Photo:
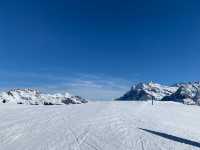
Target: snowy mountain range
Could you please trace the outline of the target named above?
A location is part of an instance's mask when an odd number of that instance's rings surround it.
[[[196,104],[200,105],[200,82],[196,82],[180,83],[169,86],[156,83],[152,82],[147,82],[149,83],[139,83],[131,87],[132,88],[121,97],[116,99],[116,100],[127,101],[144,101],[148,100],[167,101],[171,101],[180,102],[186,104]],[[43,93],[38,90],[30,89],[13,89],[6,92],[1,92],[0,95],[0,103],[20,104],[35,105],[53,105],[72,104],[76,104],[87,103],[87,101],[79,96],[74,96],[68,93],[64,93],[64,94],[59,93],[53,94]]]
[[[140,101],[141,100],[152,100],[168,101],[172,101],[179,102],[187,104],[200,104],[200,82],[195,82],[181,83],[175,84],[171,86],[162,85],[157,83],[150,82],[148,83],[140,83],[133,86],[132,86],[130,90],[121,97],[116,99],[117,100],[127,101],[136,100]]]
[[[31,89],[14,89],[9,91],[0,93],[0,103],[5,103],[18,104],[37,105],[52,105],[71,104],[78,104],[85,103],[88,102],[84,99],[78,96],[74,96],[68,93],[62,94],[59,93],[55,94],[45,94],[37,90]]]
[[[151,82],[147,83],[140,83],[135,85],[131,87],[130,91],[129,91],[126,93],[121,97],[116,100],[147,100],[152,99],[157,100],[161,100],[163,97],[168,96],[175,92],[178,89],[177,86],[167,86],[158,84],[156,83]]]

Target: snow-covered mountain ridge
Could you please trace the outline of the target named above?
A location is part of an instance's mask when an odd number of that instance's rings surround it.
[[[51,105],[70,104],[78,104],[85,103],[88,102],[84,99],[78,96],[74,96],[68,93],[62,94],[58,93],[54,94],[49,94],[43,93],[38,90],[30,89],[13,89],[6,92],[1,92],[0,95],[0,103],[7,103],[18,104],[37,105]]]
[[[130,90],[121,97],[116,99],[117,100],[154,100],[169,101],[173,101],[185,103],[190,104],[199,104],[200,102],[200,82],[195,82],[181,83],[175,84],[171,86],[162,85],[157,83],[150,82],[148,83],[140,83],[133,86],[132,86],[131,90]]]
[[[164,97],[168,95],[170,95],[175,92],[178,88],[177,86],[169,86],[163,85],[156,83],[151,82],[147,83],[139,83],[135,85],[132,86],[130,90],[121,97],[116,100],[150,100],[148,99],[160,100]]]

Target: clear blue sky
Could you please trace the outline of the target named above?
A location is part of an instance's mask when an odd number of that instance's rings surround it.
[[[7,0],[5,1],[0,1],[0,72],[1,88],[24,87],[37,87],[55,89],[62,87],[75,93],[83,95],[87,97],[89,90],[96,89],[90,97],[91,98],[95,97],[95,91],[98,98],[103,99],[108,97],[99,96],[107,93],[113,98],[135,82],[152,80],[161,83],[170,84],[174,82],[195,80],[199,80],[200,76],[199,68],[200,64],[200,2],[192,0],[128,0],[58,0],[54,1],[50,0]]]

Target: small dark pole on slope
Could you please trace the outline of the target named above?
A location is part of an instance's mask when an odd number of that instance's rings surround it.
[[[152,97],[152,105],[154,105],[154,101]]]

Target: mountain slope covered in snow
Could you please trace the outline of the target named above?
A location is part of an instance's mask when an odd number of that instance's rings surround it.
[[[187,104],[200,104],[200,82],[188,82],[190,83],[185,83],[177,84],[177,86],[179,86],[178,90],[174,93],[168,96],[166,96],[161,100],[164,101],[172,101],[181,102]]]
[[[121,97],[116,100],[149,100],[153,99],[156,100],[160,100],[164,97],[168,95],[170,95],[175,92],[178,88],[175,86],[167,86],[156,83],[151,82],[147,83],[140,83],[133,86],[132,86],[131,90],[126,93]]]
[[[147,83],[140,83],[132,87],[131,90],[126,93],[121,97],[115,100],[125,100],[123,101],[132,100],[140,100],[138,101],[145,100],[155,100],[168,101],[172,101],[179,102],[187,104],[200,104],[200,82],[196,82],[180,83],[169,86],[159,84],[151,82]]]
[[[59,93],[55,94],[45,94],[37,90],[29,89],[14,89],[7,92],[4,92],[0,93],[0,103],[20,104],[35,105],[51,105],[70,104],[78,104],[85,103],[88,102],[84,99],[78,96],[74,96],[68,93],[62,94]]]

